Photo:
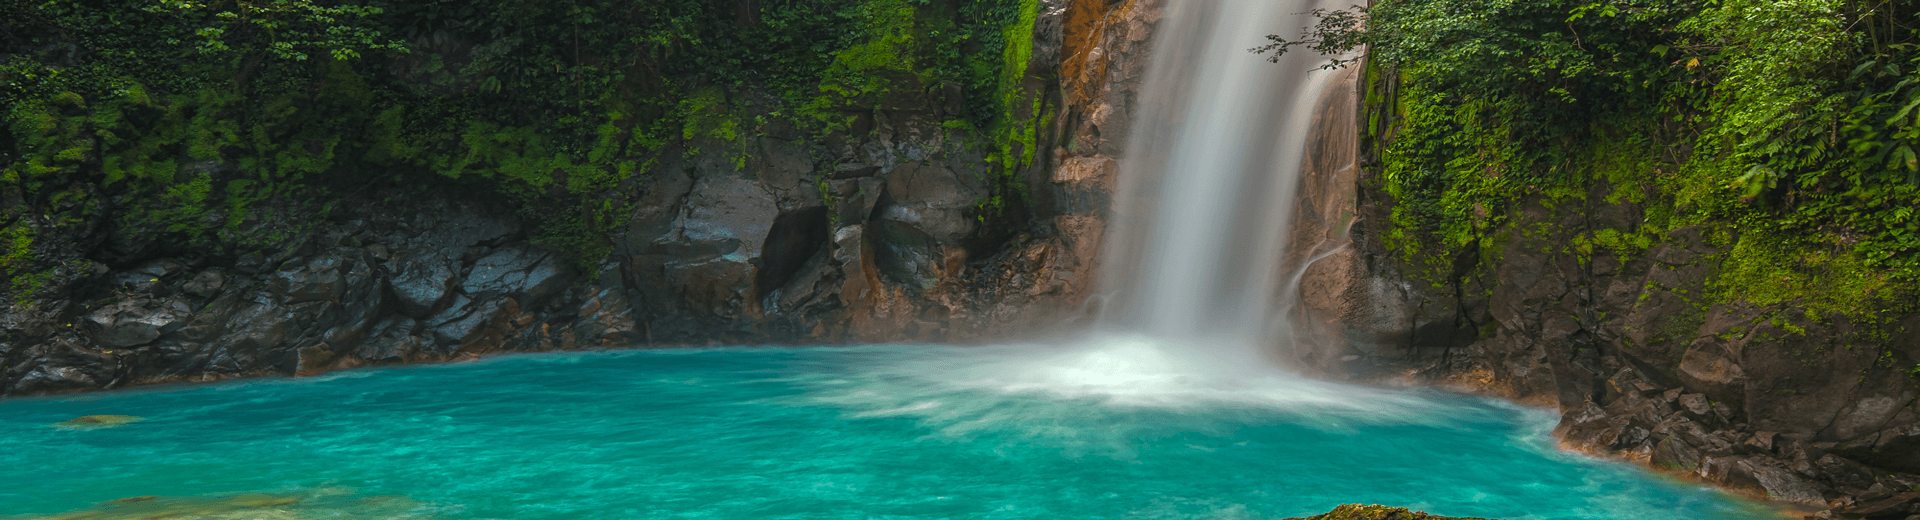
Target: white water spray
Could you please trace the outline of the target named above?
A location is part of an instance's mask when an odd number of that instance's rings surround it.
[[[1292,333],[1290,324],[1278,311],[1289,297],[1281,286],[1294,275],[1281,272],[1307,137],[1320,94],[1333,75],[1316,67],[1323,58],[1307,52],[1291,53],[1276,65],[1246,50],[1265,42],[1265,34],[1292,32],[1315,22],[1307,12],[1322,6],[1316,0],[1173,0],[1157,35],[1128,150],[1123,162],[1103,286],[1111,293],[1101,332],[1139,335],[1226,366],[1267,365],[1274,357],[1264,350]]]
[[[1309,132],[1322,91],[1335,75],[1319,69],[1321,56],[1294,52],[1275,64],[1247,51],[1266,42],[1265,34],[1294,32],[1315,22],[1308,12],[1332,0],[1169,0],[1166,16],[1155,30],[1155,44],[1122,169],[1102,281],[1107,305],[1096,331],[1078,344],[976,350],[982,358],[949,360],[952,365],[914,367],[908,371],[943,384],[1001,390],[1014,394],[1044,393],[1069,398],[1095,398],[1121,405],[1185,406],[1222,400],[1322,415],[1333,409],[1392,416],[1413,406],[1382,392],[1302,378],[1275,367],[1292,356],[1273,351],[1292,337],[1292,323],[1280,313],[1293,305],[1300,266],[1283,266]]]
[[[1069,399],[1095,398],[1110,404],[1181,407],[1222,401],[1322,415],[1337,410],[1392,417],[1417,407],[1387,393],[1302,378],[1275,366],[1292,356],[1269,351],[1292,337],[1292,323],[1280,313],[1296,299],[1299,266],[1283,266],[1309,132],[1322,91],[1335,75],[1319,69],[1321,56],[1294,52],[1275,64],[1247,50],[1265,43],[1267,34],[1292,32],[1315,22],[1308,12],[1334,0],[1167,0],[1166,15],[1155,29],[1155,42],[1122,166],[1103,269],[1106,307],[1097,328],[1084,340],[1067,345],[1013,345],[969,350],[971,355],[900,368],[914,380],[961,388],[993,389],[1012,395],[1046,394]],[[887,409],[934,410],[917,403]]]

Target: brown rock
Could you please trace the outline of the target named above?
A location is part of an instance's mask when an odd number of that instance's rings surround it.
[[[1912,512],[1913,506],[1920,502],[1920,492],[1908,492],[1877,501],[1867,502],[1836,510],[1838,514],[1871,520],[1876,519],[1906,518]]]
[[[1304,518],[1290,518],[1284,520],[1486,520],[1486,519],[1463,517],[1446,517],[1409,510],[1405,508],[1398,508],[1376,505],[1347,504],[1340,506],[1325,514]]]

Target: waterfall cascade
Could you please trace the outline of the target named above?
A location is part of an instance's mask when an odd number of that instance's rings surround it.
[[[1179,351],[1174,357],[1210,359],[1225,366],[1264,365],[1266,347],[1291,335],[1291,324],[1278,313],[1293,296],[1279,286],[1294,277],[1283,264],[1307,136],[1319,96],[1333,74],[1318,69],[1319,56],[1304,52],[1288,54],[1276,65],[1246,50],[1265,42],[1265,34],[1296,30],[1314,23],[1307,11],[1326,6],[1315,0],[1172,0],[1157,37],[1120,178],[1102,285],[1109,299],[1099,332],[1132,336]]]

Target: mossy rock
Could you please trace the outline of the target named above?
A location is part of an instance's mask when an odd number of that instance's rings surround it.
[[[145,420],[143,417],[122,415],[89,415],[54,424],[55,427],[74,429],[93,429],[117,427]]]
[[[1405,508],[1398,508],[1376,505],[1349,504],[1340,506],[1328,513],[1303,519],[1299,518],[1290,518],[1284,520],[1489,520],[1481,518],[1447,517],[1432,515],[1422,512],[1411,511]]]

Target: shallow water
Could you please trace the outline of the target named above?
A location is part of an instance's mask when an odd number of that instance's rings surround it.
[[[1551,415],[1483,399],[1429,391],[1389,391],[1310,382],[1255,368],[1196,367],[1150,343],[1115,339],[1090,346],[741,348],[512,356],[465,364],[348,371],[307,379],[275,379],[0,402],[0,514],[50,515],[128,496],[163,495],[158,503],[209,503],[224,494],[267,493],[303,499],[248,518],[1237,518],[1274,518],[1322,513],[1341,503],[1384,503],[1449,515],[1503,518],[1700,520],[1765,517],[1772,509],[1696,486],[1664,480],[1626,466],[1556,452],[1547,436]],[[114,429],[55,428],[54,423],[94,413],[146,417]]]

